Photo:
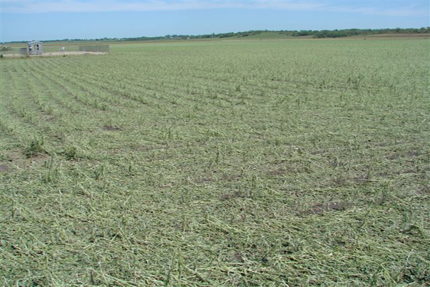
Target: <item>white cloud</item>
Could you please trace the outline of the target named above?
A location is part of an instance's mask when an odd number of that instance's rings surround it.
[[[0,3],[4,3],[3,7],[4,12],[19,13],[35,13],[58,12],[99,12],[122,11],[143,11],[166,10],[185,10],[227,8],[248,8],[252,9],[271,8],[291,10],[307,10],[320,7],[321,5],[306,1],[259,0],[253,0],[249,1],[241,0],[232,1],[220,0],[211,1],[195,0],[166,1],[160,0],[145,0],[141,1],[131,0],[120,1],[116,0],[95,0],[87,1],[65,0],[54,1],[52,0],[41,1],[19,0],[0,0]]]
[[[373,5],[367,1],[362,2],[364,6],[355,3],[355,6],[349,5],[350,2],[343,0],[338,1],[332,0],[325,0],[321,1],[311,0],[234,0],[230,1],[226,0],[176,0],[98,0],[0,0],[3,13],[44,13],[67,12],[104,12],[127,11],[146,11],[169,10],[185,10],[208,9],[230,8],[247,9],[272,9],[296,11],[310,11],[356,13],[372,15],[399,16],[428,16],[429,10],[416,7],[398,7],[402,3],[397,3],[395,9],[386,3],[385,8],[380,5]],[[356,1],[351,2],[360,3]]]

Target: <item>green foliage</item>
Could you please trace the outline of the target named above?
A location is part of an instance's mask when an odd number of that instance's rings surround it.
[[[313,35],[318,32],[317,31],[307,30],[303,30],[299,31],[296,31],[292,33],[292,36],[309,36]]]
[[[218,38],[270,38],[268,37],[277,38],[281,35],[298,37],[303,36],[312,36],[315,38],[335,38],[352,36],[363,35],[393,34],[430,34],[430,27],[423,27],[421,28],[411,28],[403,29],[405,28],[385,29],[354,29],[332,30],[299,30],[301,31],[293,30],[276,31],[260,30],[255,30],[240,32],[232,32],[215,34],[195,35],[169,35],[161,37],[150,37],[128,38],[120,39],[126,41],[162,40],[164,39],[175,40],[197,39]],[[106,39],[109,40],[116,40],[114,39]]]
[[[201,39],[250,38],[263,38],[283,38],[279,36],[290,37],[312,36],[315,38],[334,38],[360,35],[364,36],[368,35],[391,34],[430,34],[430,27],[423,27],[421,28],[410,28],[380,29],[359,29],[327,30],[282,30],[278,31],[264,30],[254,30],[239,32],[216,33],[199,35],[177,35],[177,34],[161,36],[149,37],[146,36],[129,38],[114,38],[84,39],[72,39],[50,40],[46,40],[46,42],[78,42],[87,43],[91,41],[103,42],[106,41],[111,42],[134,41],[161,41]],[[47,46],[43,48],[47,51],[53,47]],[[58,47],[55,47],[55,51],[58,51]]]
[[[305,31],[305,34],[309,35],[313,35],[314,38],[334,38],[354,36],[361,35],[367,35],[390,34],[426,34],[430,33],[430,27],[424,28],[425,27],[418,29],[403,29],[399,28],[393,29],[355,29],[333,30],[311,31]],[[298,32],[296,36],[301,36]]]
[[[74,160],[78,158],[78,154],[77,149],[75,146],[68,146],[65,150],[64,155],[67,160]]]
[[[43,135],[39,137],[35,136],[32,138],[27,146],[24,151],[25,156],[29,158],[44,152],[43,146],[44,144],[44,137]]]

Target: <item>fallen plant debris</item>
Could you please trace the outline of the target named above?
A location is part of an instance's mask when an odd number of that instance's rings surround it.
[[[1,60],[0,67],[0,286],[426,286],[430,280],[430,154],[429,41],[425,39],[372,39],[365,40],[291,40],[201,41],[121,44],[113,45],[111,54],[94,57],[55,57]]]

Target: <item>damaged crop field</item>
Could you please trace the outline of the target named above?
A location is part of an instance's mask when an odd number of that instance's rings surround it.
[[[430,281],[430,95],[429,85],[430,41],[420,39],[354,40],[265,40],[193,41],[112,45],[111,55],[0,60],[0,286],[426,286]]]

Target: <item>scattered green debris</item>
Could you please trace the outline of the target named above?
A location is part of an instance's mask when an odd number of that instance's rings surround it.
[[[0,279],[3,286],[426,286],[430,281],[430,155],[429,40],[376,40],[356,40],[286,41],[211,41],[112,45],[112,55],[101,56],[17,59],[0,62],[0,147],[1,161],[0,184]]]

